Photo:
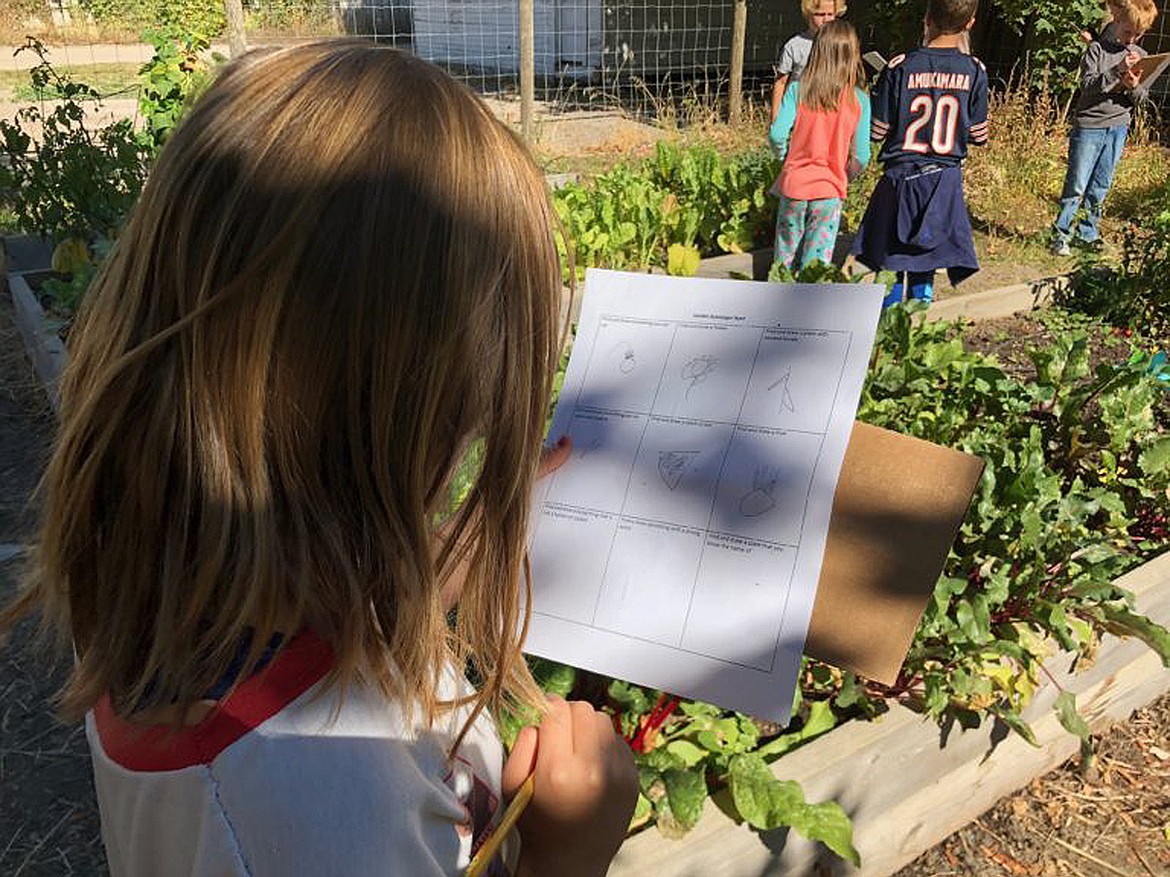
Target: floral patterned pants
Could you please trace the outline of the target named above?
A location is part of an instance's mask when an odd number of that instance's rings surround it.
[[[821,199],[808,201],[792,200],[780,194],[775,234],[774,262],[779,262],[796,271],[816,261],[831,263],[841,216],[842,198]]]

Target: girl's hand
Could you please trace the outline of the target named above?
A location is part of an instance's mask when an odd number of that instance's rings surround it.
[[[546,477],[565,463],[570,457],[572,450],[572,440],[570,436],[563,434],[552,448],[546,447],[541,449],[537,475],[538,479]]]
[[[534,795],[520,820],[521,850],[518,874],[524,877],[599,877],[604,874],[625,837],[639,790],[632,752],[615,732],[610,717],[585,702],[549,698],[549,709],[540,726],[522,729],[504,768],[502,784],[505,796],[511,796],[530,773],[535,773]]]

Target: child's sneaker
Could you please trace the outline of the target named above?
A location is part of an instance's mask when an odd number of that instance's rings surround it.
[[[1072,252],[1068,241],[1061,238],[1055,238],[1052,242],[1050,250],[1053,255],[1061,257],[1066,257],[1071,256]]]
[[[1092,240],[1077,239],[1075,242],[1079,248],[1089,253],[1101,253],[1104,248],[1104,241],[1099,237]]]
[[[933,282],[922,282],[912,284],[910,290],[910,299],[920,301],[928,305],[932,303],[933,299]]]

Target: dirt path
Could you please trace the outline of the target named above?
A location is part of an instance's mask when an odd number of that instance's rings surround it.
[[[11,645],[0,653],[0,875],[28,877],[71,874],[98,875],[107,874],[101,844],[89,762],[81,726],[63,726],[54,719],[47,705],[61,677],[48,672],[44,656],[31,645],[30,624],[19,627]],[[51,436],[53,423],[47,402],[25,358],[12,318],[12,305],[6,290],[0,291],[0,602],[13,595],[21,570],[21,551],[33,535],[33,518],[30,501]]]
[[[1029,784],[897,873],[896,877],[1168,877],[1170,873],[1170,698],[1168,694],[1095,740],[1095,767],[1083,777],[1075,759]]]

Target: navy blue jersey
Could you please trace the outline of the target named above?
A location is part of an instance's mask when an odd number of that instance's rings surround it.
[[[967,154],[968,144],[983,144],[987,141],[988,81],[985,67],[979,60],[956,49],[923,47],[892,59],[880,75],[872,96],[872,140],[883,141],[878,160],[887,166],[898,163],[927,161],[938,164],[959,164]]]

